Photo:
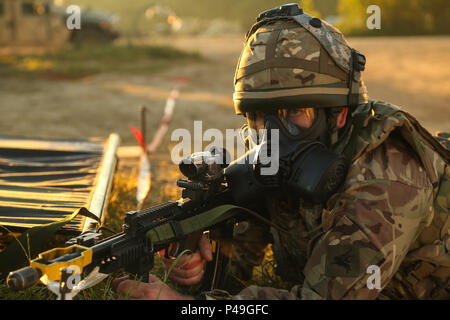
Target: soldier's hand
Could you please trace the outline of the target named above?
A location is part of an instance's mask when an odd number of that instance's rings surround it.
[[[203,234],[198,243],[198,248],[195,253],[183,255],[178,261],[176,265],[169,274],[169,278],[176,283],[183,285],[194,285],[200,282],[203,278],[206,262],[212,261],[212,246],[207,236]],[[174,260],[162,257],[166,270],[169,270],[174,262]]]
[[[120,278],[114,279],[112,283],[113,288],[123,299],[138,300],[156,300],[157,298],[160,300],[193,300],[193,297],[181,295],[181,294],[164,284],[159,278],[155,276],[150,274],[149,281],[148,283],[140,282],[133,280],[131,280],[128,276]]]

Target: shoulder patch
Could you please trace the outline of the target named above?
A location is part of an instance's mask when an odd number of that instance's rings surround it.
[[[359,275],[360,265],[360,256],[359,247],[352,245],[328,245],[327,250],[325,272],[326,276],[333,277],[356,277]]]

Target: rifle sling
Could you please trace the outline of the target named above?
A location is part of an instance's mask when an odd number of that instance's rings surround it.
[[[248,209],[233,205],[222,205],[199,214],[174,223],[174,221],[170,221],[156,227],[148,231],[146,235],[154,246],[163,243],[169,243],[179,239],[186,235],[190,234],[197,231],[201,231],[205,230],[240,214],[248,214],[256,217],[266,223],[284,232],[286,231],[275,225],[267,219],[256,213]]]

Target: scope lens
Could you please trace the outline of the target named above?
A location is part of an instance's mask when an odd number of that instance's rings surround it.
[[[185,163],[181,162],[179,166],[180,172],[188,178],[190,179],[196,176],[197,176],[198,172],[196,165],[192,163]]]

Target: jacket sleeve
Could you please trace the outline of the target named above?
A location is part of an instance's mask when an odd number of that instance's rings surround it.
[[[433,188],[421,164],[410,151],[404,148],[402,144],[393,139],[389,139],[379,147],[357,160],[350,169],[344,192],[334,199],[335,204],[331,212],[324,212],[323,222],[328,220],[330,226],[325,228],[325,232],[314,246],[304,270],[305,280],[300,293],[301,299],[375,299],[397,271],[404,258],[426,225],[431,222],[433,215]]]

